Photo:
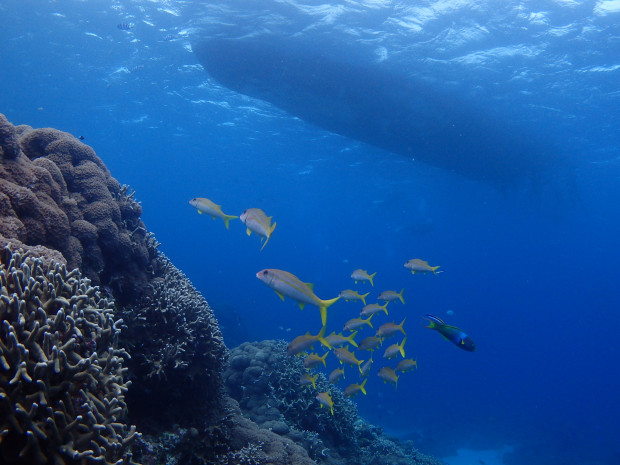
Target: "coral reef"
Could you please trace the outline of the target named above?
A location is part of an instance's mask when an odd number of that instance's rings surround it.
[[[137,440],[136,457],[144,465],[167,464],[202,465],[309,465],[316,464],[308,456],[305,450],[292,441],[266,429],[260,428],[254,423],[243,416],[236,401],[226,396],[218,412],[218,421],[201,428],[194,427],[188,428],[178,427],[161,435],[155,436],[146,434]]]
[[[141,417],[141,421],[149,424],[160,423],[187,425],[200,424],[206,420],[218,399],[221,388],[221,376],[227,356],[227,349],[212,311],[208,304],[183,273],[174,266],[161,252],[154,263],[154,276],[142,296],[135,304],[119,307],[118,315],[122,317],[126,325],[121,340],[133,356],[129,364],[131,379],[135,381],[129,397],[133,413]],[[156,412],[152,407],[155,402],[159,406]]]
[[[141,463],[145,465],[172,464],[197,465],[338,465],[437,464],[408,445],[391,440],[358,417],[355,405],[321,375],[316,390],[329,391],[334,401],[334,417],[315,401],[316,391],[299,385],[299,376],[306,371],[300,359],[286,355],[286,342],[245,343],[229,353],[211,307],[186,277],[157,249],[159,244],[140,220],[141,207],[128,187],[119,185],[92,149],[70,135],[56,130],[12,125],[0,114],[0,389],[0,464],[18,465],[50,463],[72,465]],[[240,326],[232,320],[231,332]],[[103,298],[112,293],[114,301]]]
[[[119,321],[114,319],[113,304],[101,295],[78,270],[68,271],[65,265],[42,257],[34,258],[26,251],[4,247],[0,252],[0,318],[2,322],[0,329],[0,462],[8,464],[77,464],[130,463],[129,446],[136,435],[134,427],[129,427],[124,421],[127,411],[125,397],[128,387],[123,364],[128,354],[118,347]]]
[[[404,444],[384,436],[380,429],[369,424],[359,417],[354,403],[343,395],[341,390],[328,382],[324,375],[320,374],[316,382],[316,388],[300,385],[299,378],[306,370],[300,357],[286,355],[286,341],[264,341],[252,343],[245,343],[230,351],[229,365],[224,374],[225,383],[231,396],[238,401],[244,414],[261,426],[288,438],[304,447],[312,459],[321,464],[373,465],[404,464],[418,465],[422,464],[439,465],[437,461],[417,451],[410,443]],[[334,416],[315,401],[316,392],[329,391],[334,403]]]
[[[140,219],[141,209],[127,186],[121,186],[111,175],[94,150],[69,134],[53,129],[33,129],[28,126],[13,126],[0,114],[0,234],[8,238],[15,238],[28,245],[41,245],[62,252],[69,269],[78,268],[96,285],[108,286],[120,303],[131,301],[142,292],[150,276],[151,264],[156,252],[147,246],[146,229]]]

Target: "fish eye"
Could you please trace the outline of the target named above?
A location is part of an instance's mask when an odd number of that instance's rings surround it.
[[[268,275],[270,273],[266,270],[263,270],[262,274],[264,275]]]

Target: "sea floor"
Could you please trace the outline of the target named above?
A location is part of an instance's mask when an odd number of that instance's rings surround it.
[[[506,454],[511,452],[515,449],[511,446],[506,445],[500,449],[478,450],[461,448],[457,450],[457,454],[450,457],[445,457],[440,459],[448,465],[504,465],[503,459]]]

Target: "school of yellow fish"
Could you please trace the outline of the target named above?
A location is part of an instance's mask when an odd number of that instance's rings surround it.
[[[404,327],[406,318],[399,323],[393,322],[386,322],[378,326],[371,321],[376,314],[384,313],[389,316],[388,304],[398,300],[405,305],[404,291],[385,290],[378,295],[377,299],[385,304],[373,303],[367,304],[366,300],[370,293],[360,294],[357,290],[348,289],[341,291],[337,297],[330,299],[320,299],[314,292],[313,284],[304,282],[290,272],[277,269],[265,269],[256,273],[256,277],[275,291],[282,300],[288,297],[296,301],[302,310],[306,304],[319,307],[322,327],[314,336],[308,332],[295,338],[288,344],[287,353],[292,356],[304,356],[304,367],[308,370],[299,380],[300,385],[316,388],[317,372],[313,376],[311,372],[322,365],[326,368],[326,358],[330,352],[338,359],[342,367],[332,371],[328,377],[330,383],[335,384],[345,377],[345,365],[357,367],[358,378],[363,381],[349,384],[343,391],[346,396],[351,397],[361,392],[366,395],[365,385],[373,363],[373,352],[383,345],[386,340],[402,332],[402,340],[385,347],[379,362],[381,366],[376,375],[386,383],[394,384],[396,390],[400,374],[418,368],[417,360],[405,357],[405,345],[407,337]],[[352,318],[346,322],[341,332],[325,335],[327,322],[327,309],[340,299],[351,302],[359,301],[363,304],[358,317]],[[251,208],[244,211],[239,217],[247,228],[248,236],[253,232],[260,236],[263,243],[261,250],[266,246],[277,224],[259,208]],[[224,214],[220,206],[205,198],[193,198],[189,203],[200,213],[223,219],[227,229],[230,221],[238,216]],[[439,266],[430,266],[429,262],[416,258],[407,261],[404,265],[412,274],[430,272],[437,275]],[[350,276],[356,284],[361,286],[368,282],[374,288],[374,279],[377,273],[369,274],[366,270],[355,269]],[[318,392],[316,398],[320,405],[329,409],[334,415],[334,404],[329,392]],[[376,327],[375,334],[364,338],[358,343],[355,339],[359,332],[366,330],[366,326],[372,330]],[[310,351],[318,341],[326,350],[322,355]],[[359,350],[369,352],[369,358],[360,360],[356,354]],[[399,358],[398,363],[393,367],[386,365],[389,361]],[[354,347],[353,352],[349,350],[349,346]],[[350,332],[345,336],[342,332]]]

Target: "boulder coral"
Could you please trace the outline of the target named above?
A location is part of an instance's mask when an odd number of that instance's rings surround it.
[[[0,234],[8,238],[15,238],[28,245],[40,245],[60,251],[66,260],[68,268],[78,268],[96,285],[109,286],[117,302],[129,302],[141,294],[150,276],[151,263],[157,253],[147,247],[146,229],[140,218],[142,210],[141,205],[134,200],[133,192],[113,178],[93,149],[67,133],[52,128],[34,129],[28,126],[13,126],[0,113]]]
[[[113,303],[104,298],[77,269],[69,272],[65,265],[43,257],[35,258],[22,249],[16,251],[4,246],[0,251],[0,462],[4,464],[112,464],[131,463],[130,446],[137,432],[125,422],[127,411],[125,396],[130,384],[125,379],[127,352],[118,347],[119,324],[113,313]]]

